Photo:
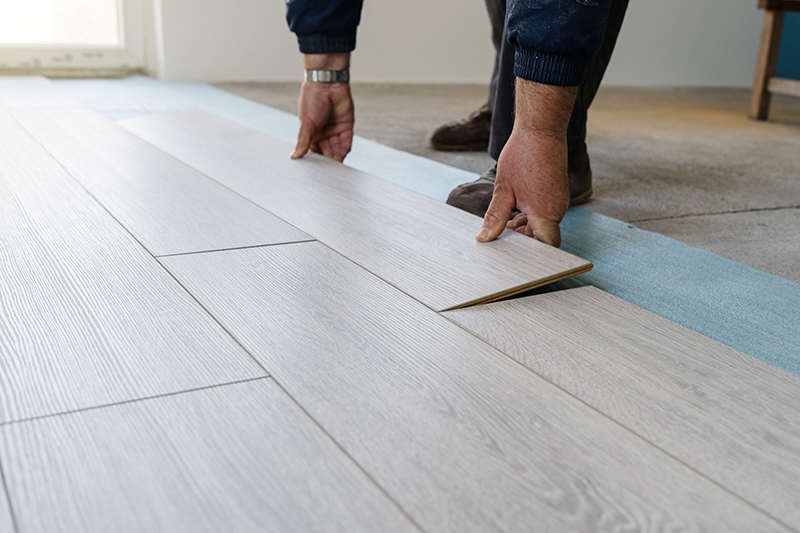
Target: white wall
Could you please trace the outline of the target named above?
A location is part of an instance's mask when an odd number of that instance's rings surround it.
[[[749,86],[752,82],[762,17],[753,0],[632,0],[606,80],[607,85],[730,86]],[[155,0],[154,13],[163,28],[158,53],[159,65],[150,65],[163,79],[215,81],[246,80],[299,80],[301,69],[295,38],[288,31],[284,17],[285,3],[279,0]],[[352,68],[353,78],[365,81],[393,82],[486,83],[490,74],[493,55],[488,20],[482,0],[366,0]]]

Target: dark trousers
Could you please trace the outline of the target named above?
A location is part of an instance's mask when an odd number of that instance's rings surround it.
[[[491,135],[489,145],[489,153],[496,161],[512,131],[514,122],[514,47],[505,39],[506,0],[485,0],[487,9],[492,26],[492,39],[497,52],[490,86],[489,103],[492,113]],[[601,48],[591,61],[584,83],[580,86],[568,128],[567,137],[570,155],[578,148],[585,148],[587,112],[596,94],[611,57],[622,24],[629,0],[612,0],[608,23]]]

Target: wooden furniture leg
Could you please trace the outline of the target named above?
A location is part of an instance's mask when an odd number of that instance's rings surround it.
[[[750,104],[749,118],[759,120],[766,120],[768,113],[770,102],[769,82],[775,73],[785,12],[768,9],[765,13],[759,52]]]

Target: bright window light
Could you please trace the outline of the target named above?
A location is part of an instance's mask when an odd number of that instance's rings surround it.
[[[0,0],[0,44],[73,45],[120,46],[118,0]]]

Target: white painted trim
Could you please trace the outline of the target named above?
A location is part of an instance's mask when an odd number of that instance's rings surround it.
[[[145,41],[143,7],[144,0],[118,0],[120,17],[120,46],[66,45],[18,45],[8,44],[0,45],[0,72],[20,74],[41,74],[59,76],[118,75],[141,71],[144,67],[146,46]]]

